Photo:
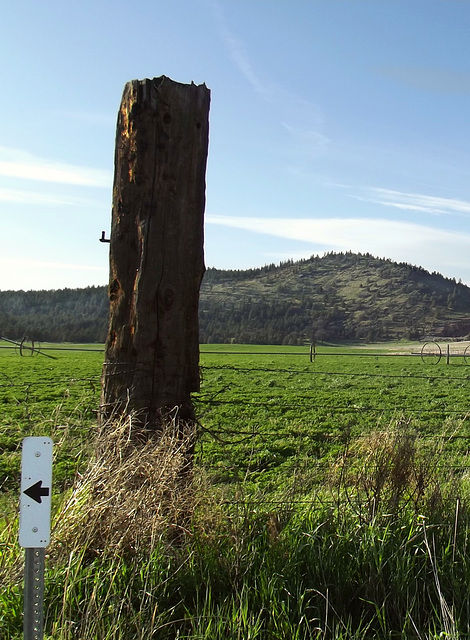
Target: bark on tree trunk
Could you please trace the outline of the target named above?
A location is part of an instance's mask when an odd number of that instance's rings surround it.
[[[204,272],[203,237],[203,222],[205,203],[205,175],[208,145],[210,91],[205,86],[179,84],[164,76],[158,78],[128,82],[124,89],[117,126],[111,236],[110,240],[109,329],[102,378],[101,421],[135,411],[140,423],[151,429],[158,429],[162,414],[177,407],[180,420],[193,420],[194,414],[190,393],[199,389],[199,338],[198,315],[199,289]]]

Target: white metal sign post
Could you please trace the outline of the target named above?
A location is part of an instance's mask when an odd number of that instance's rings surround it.
[[[52,477],[52,457],[53,441],[47,437],[28,437],[23,440],[21,474],[20,518],[19,543],[25,550],[24,597],[24,620],[23,624],[24,640],[43,640],[44,596],[44,569],[45,547],[49,544],[50,536],[50,524]]]

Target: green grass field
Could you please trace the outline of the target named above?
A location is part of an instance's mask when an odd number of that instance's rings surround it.
[[[202,358],[204,381],[197,405],[203,428],[200,462],[222,482],[251,482],[264,488],[284,487],[295,472],[306,471],[321,482],[324,469],[347,447],[372,433],[386,431],[398,424],[420,441],[420,446],[431,452],[446,447],[445,464],[465,468],[469,433],[467,392],[470,370],[462,358],[451,359],[448,366],[443,361],[437,365],[428,364],[419,357],[404,354],[413,352],[413,347],[395,356],[393,347],[389,352],[338,348],[319,348],[312,364],[306,348],[266,348],[266,356],[258,346],[256,355],[246,354],[246,348],[241,347],[229,355],[204,354]]]
[[[105,548],[97,556],[80,547],[48,564],[46,637],[61,639],[142,638],[392,638],[469,637],[468,585],[470,566],[466,552],[470,521],[467,453],[470,443],[468,390],[470,370],[465,358],[420,358],[421,345],[399,344],[362,347],[320,346],[312,363],[308,347],[205,345],[201,347],[202,390],[193,396],[200,425],[195,462],[196,496],[192,519],[176,545],[169,543],[164,531],[151,548],[140,548],[132,555]],[[21,441],[27,435],[50,435],[55,443],[54,472],[54,510],[58,515],[78,473],[84,473],[94,445],[103,353],[96,347],[63,351],[43,349],[55,358],[21,356],[13,349],[0,349],[0,479],[5,517],[0,545],[0,572],[7,586],[0,600],[0,638],[21,638],[21,554],[16,542],[17,528],[16,512]],[[452,353],[462,356],[463,350],[452,344]]]

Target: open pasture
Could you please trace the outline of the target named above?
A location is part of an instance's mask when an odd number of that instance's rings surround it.
[[[176,546],[168,545],[163,532],[150,549],[124,550],[104,547],[99,553],[77,546],[63,560],[50,561],[46,576],[46,637],[56,640],[155,639],[161,640],[310,639],[469,638],[468,598],[470,514],[467,453],[470,438],[468,396],[470,369],[462,357],[432,365],[414,354],[420,346],[399,344],[366,347],[320,346],[312,363],[308,347],[202,345],[201,350],[201,391],[194,395],[200,430],[196,458],[197,493],[192,523]],[[55,443],[53,510],[60,509],[63,493],[85,467],[94,441],[103,352],[78,348],[50,351],[56,358],[21,357],[13,350],[0,350],[0,470],[5,514],[0,533],[0,574],[7,587],[0,598],[0,637],[21,639],[21,593],[15,520],[21,440],[28,435],[51,435]]]
[[[302,486],[321,485],[329,469],[358,443],[390,432],[410,438],[444,470],[465,474],[470,431],[468,420],[470,369],[463,358],[450,358],[448,366],[443,358],[436,366],[433,359],[419,357],[421,345],[383,345],[369,348],[317,347],[315,360],[311,363],[308,347],[258,347],[250,349],[235,346],[221,354],[219,347],[202,356],[203,386],[196,400],[202,427],[200,461],[217,482],[248,485],[276,492],[294,483]]]
[[[321,485],[329,468],[357,443],[372,435],[398,430],[419,442],[422,449],[433,455],[439,452],[439,465],[459,473],[466,473],[470,428],[468,420],[470,369],[463,357],[451,358],[448,365],[443,357],[439,363],[419,357],[422,346],[413,344],[363,346],[317,346],[313,362],[308,347],[286,347],[231,345],[201,345],[201,391],[193,396],[200,427],[197,462],[214,484],[225,487],[229,492],[242,484],[250,489],[277,493],[295,485]],[[41,349],[55,359],[42,356],[21,357],[15,349],[0,349],[0,470],[3,490],[16,490],[19,465],[19,447],[24,436],[33,434],[50,435],[56,443],[55,490],[60,492],[72,482],[75,472],[85,464],[96,421],[103,354],[99,345],[44,345]],[[452,353],[462,353],[462,348],[452,344]]]
[[[42,349],[54,358],[37,355],[20,355],[16,348],[4,348],[0,350],[0,485],[3,490],[17,490],[20,456],[20,449],[23,438],[29,435],[51,435],[55,443],[54,481],[57,493],[70,485],[78,468],[86,464],[87,447],[92,439],[100,388],[100,374],[103,357],[102,352],[78,345],[71,351],[72,345],[63,345],[64,351],[56,350],[59,345],[54,345],[54,350],[49,351],[46,344]]]

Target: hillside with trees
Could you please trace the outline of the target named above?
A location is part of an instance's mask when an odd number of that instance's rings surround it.
[[[37,341],[91,343],[104,342],[106,338],[109,303],[106,294],[106,286],[71,289],[31,291],[0,291],[0,335],[13,339],[21,339],[26,336]]]
[[[200,295],[200,338],[202,343],[302,344],[313,341],[376,341],[380,340],[467,337],[470,333],[470,288],[460,282],[412,265],[376,258],[369,254],[348,253],[329,253],[322,257],[314,256],[306,260],[268,265],[262,268],[236,271],[210,268],[206,271]],[[0,334],[15,340],[27,336],[38,341],[71,342],[104,342],[106,337],[108,306],[106,287],[90,287],[83,289],[67,289],[55,291],[0,291]]]

